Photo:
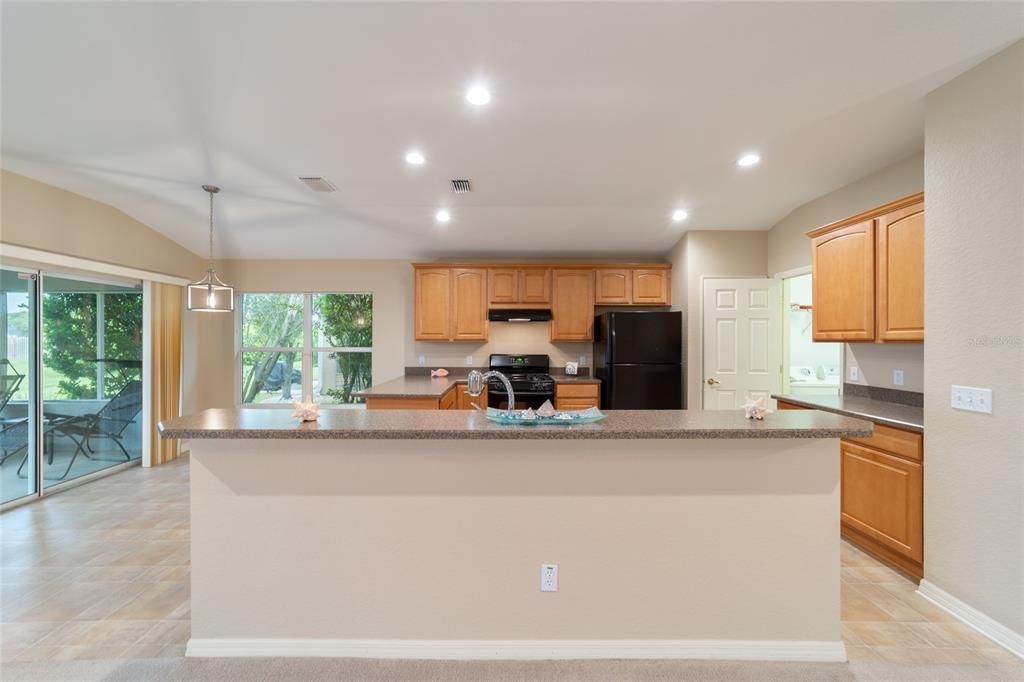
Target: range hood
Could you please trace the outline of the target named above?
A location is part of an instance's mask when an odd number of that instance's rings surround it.
[[[550,309],[489,309],[488,319],[493,322],[543,322],[550,321],[552,317]]]

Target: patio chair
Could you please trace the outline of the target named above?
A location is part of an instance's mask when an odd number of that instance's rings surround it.
[[[0,430],[0,466],[11,457],[18,454],[24,450],[26,451],[17,471],[19,477],[25,478],[21,473],[28,456],[27,448],[29,441],[29,419],[26,418],[6,423]],[[49,462],[52,463],[53,457],[53,429],[56,424],[44,424],[43,430],[44,450]]]
[[[96,413],[70,417],[54,423],[53,428],[58,434],[69,438],[76,443],[76,448],[64,472],[57,480],[65,479],[79,453],[91,460],[110,461],[91,456],[96,453],[92,447],[91,439],[107,438],[120,448],[126,461],[131,461],[131,456],[122,441],[124,431],[131,425],[142,410],[142,381],[134,380],[127,383],[118,394],[111,399]]]
[[[0,411],[6,408],[7,404],[16,393],[24,379],[24,375],[18,372],[7,358],[2,358],[0,361]]]

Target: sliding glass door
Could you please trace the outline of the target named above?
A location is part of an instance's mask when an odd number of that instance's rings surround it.
[[[112,467],[138,462],[142,454],[142,395],[143,299],[141,283],[108,281],[5,268],[0,271],[0,505],[45,493],[49,489]]]
[[[36,285],[38,278],[36,273],[2,268],[0,272],[0,504],[38,494],[37,459],[37,388],[36,373],[37,369],[35,341],[38,318]]]
[[[48,444],[43,465],[43,488],[72,480],[110,467],[140,459],[142,451],[141,414],[142,410],[142,284],[136,287],[91,280],[43,274],[42,286],[42,379],[44,440]]]

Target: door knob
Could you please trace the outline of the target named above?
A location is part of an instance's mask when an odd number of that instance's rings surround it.
[[[706,383],[710,386],[718,385],[720,382],[714,378],[707,378]]]

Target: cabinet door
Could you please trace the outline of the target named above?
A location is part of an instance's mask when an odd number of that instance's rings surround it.
[[[920,564],[923,559],[923,509],[922,505],[923,489],[922,465],[843,440],[840,447],[842,480],[841,495],[841,515],[842,523],[889,549]]]
[[[439,409],[444,410],[448,410],[457,409],[457,395],[458,387],[453,387],[444,394],[442,396],[439,403]]]
[[[453,268],[451,272],[452,288],[452,340],[487,340],[488,332],[487,303],[487,271],[482,268]]]
[[[446,341],[450,339],[451,329],[450,311],[451,307],[451,271],[448,267],[438,268],[417,268],[415,272],[415,340],[437,340]]]
[[[515,269],[488,269],[488,283],[489,303],[494,304],[513,304],[519,302],[519,271]]]
[[[551,271],[547,269],[530,269],[519,270],[519,302],[524,304],[543,305],[551,305]]]
[[[584,410],[592,408],[599,407],[599,400],[596,398],[556,398],[556,403],[555,408],[558,410]]]
[[[593,339],[594,304],[594,270],[572,269],[561,270],[557,269],[552,271],[552,320],[550,324],[550,340],[555,341],[588,341]]]
[[[640,305],[666,305],[670,303],[670,271],[666,269],[633,269],[632,274],[632,303]]]
[[[812,243],[813,287],[813,341],[869,341],[875,339],[875,278],[874,219],[840,228],[813,238]]]
[[[474,403],[482,409],[486,409],[488,399],[486,385],[481,395],[474,397],[469,394],[467,386],[460,384],[456,389],[458,393],[457,409],[462,410],[470,410],[474,409],[473,405]]]
[[[885,215],[878,219],[877,231],[877,298],[878,338],[882,341],[922,341],[924,337],[924,205],[922,203]]]
[[[595,303],[600,304],[632,304],[632,281],[630,269],[598,269],[595,274],[596,280],[596,288]]]

